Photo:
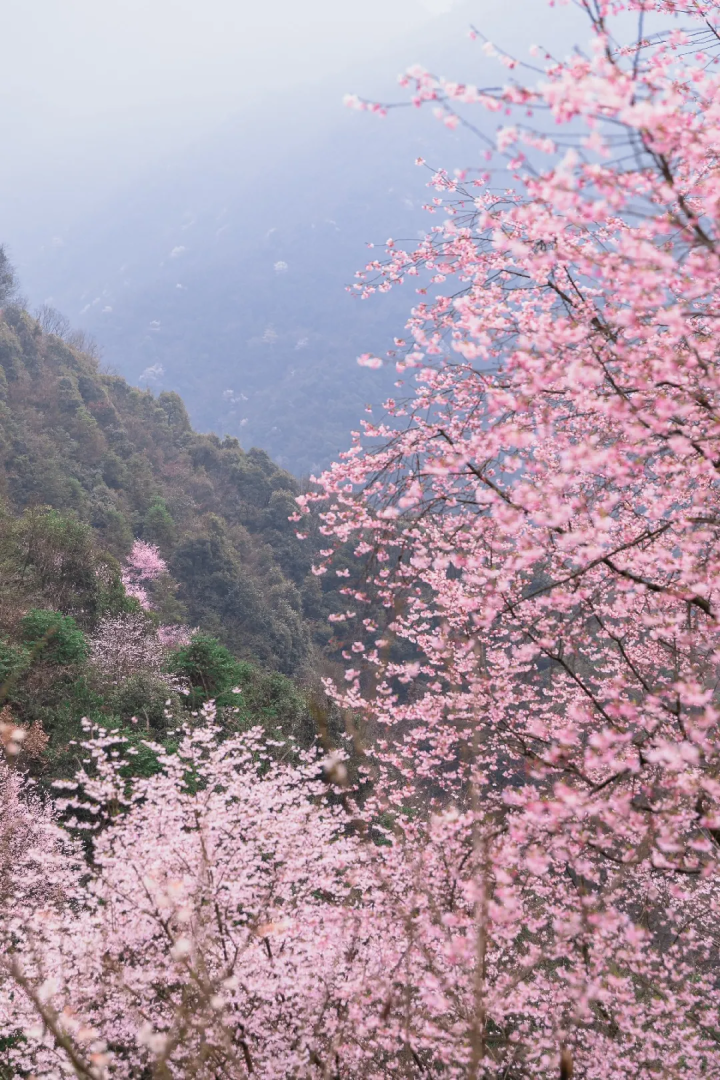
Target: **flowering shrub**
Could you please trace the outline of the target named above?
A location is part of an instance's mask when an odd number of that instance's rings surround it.
[[[21,628],[23,642],[32,647],[44,662],[57,665],[80,663],[86,659],[88,652],[88,644],[84,634],[77,626],[73,617],[64,615],[58,611],[34,609],[28,612],[22,619]]]

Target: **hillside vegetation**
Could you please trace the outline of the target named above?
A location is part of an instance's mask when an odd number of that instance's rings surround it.
[[[102,371],[89,343],[79,336],[48,333],[12,296],[14,281],[6,260],[0,262],[7,276],[0,285],[0,393],[0,710],[27,733],[22,752],[26,767],[48,780],[77,768],[83,720],[120,730],[136,752],[134,770],[153,771],[156,759],[143,742],[149,737],[171,748],[179,718],[193,716],[212,698],[217,704],[224,729],[232,731],[259,724],[273,737],[309,745],[317,735],[307,696],[320,668],[338,651],[326,617],[341,601],[331,582],[309,572],[314,544],[300,541],[287,517],[295,511],[298,482],[260,450],[243,451],[237,440],[195,433],[179,396],[134,389],[121,377]],[[150,584],[150,603],[139,602],[128,582],[127,561],[139,540],[156,552],[162,570]]]
[[[192,429],[182,400],[174,393],[153,394],[130,386],[123,378],[101,371],[95,358],[48,333],[20,306],[6,306],[0,321],[0,495],[14,515],[33,507],[48,506],[92,527],[95,543],[119,560],[127,554],[135,536],[158,545],[177,587],[157,600],[164,621],[183,621],[213,633],[237,655],[289,674],[301,674],[310,666],[313,641],[323,643],[322,593],[310,572],[311,550],[297,539],[287,516],[293,512],[299,483],[259,449],[243,450],[236,439],[199,434]]]

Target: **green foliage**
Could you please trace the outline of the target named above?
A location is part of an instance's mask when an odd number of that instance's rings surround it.
[[[102,567],[97,597],[97,615],[120,615],[140,612],[142,608],[136,599],[127,595],[121,577],[119,566],[113,561],[108,560]]]
[[[29,648],[0,638],[0,690],[5,694],[9,688],[8,684],[15,681],[18,677],[28,669],[31,661],[31,654]]]
[[[259,449],[244,451],[237,440],[193,432],[181,399],[174,393],[154,394],[131,387],[122,378],[100,372],[95,358],[71,344],[76,340],[62,316],[46,308],[35,321],[18,305],[9,305],[0,314],[0,488],[5,492],[13,515],[25,514],[29,567],[48,589],[46,606],[76,615],[80,626],[92,623],[105,601],[88,548],[100,546],[122,561],[136,536],[159,545],[175,579],[175,607],[164,602],[162,618],[179,619],[185,611],[190,622],[219,637],[232,652],[288,674],[306,673],[313,666],[313,642],[326,640],[325,619],[332,608],[324,592],[304,609],[300,593],[310,578],[312,547],[298,540],[288,517],[294,512],[298,483]]]
[[[165,500],[159,496],[155,496],[144,516],[142,528],[143,537],[150,542],[157,544],[164,550],[168,549],[176,538],[176,528],[174,520],[168,510]]]
[[[102,477],[109,488],[116,490],[121,490],[127,481],[127,471],[124,462],[117,454],[112,451],[108,451],[103,457],[101,465],[102,469]]]
[[[136,727],[123,725],[119,730],[126,741],[123,750],[123,755],[127,763],[121,770],[121,775],[127,779],[139,778],[144,779],[154,775],[161,771],[161,767],[157,750],[147,744],[153,737],[148,735],[147,731],[140,730]],[[164,740],[161,744],[164,752],[171,753],[176,752],[177,744],[174,739],[170,738]]]
[[[43,661],[57,665],[77,664],[85,660],[88,653],[88,642],[72,616],[65,616],[56,611],[35,609],[27,613],[22,620],[21,627],[22,640],[36,652],[41,652]]]
[[[19,724],[41,723],[50,743],[41,760],[31,759],[24,763],[43,782],[72,775],[81,761],[82,717],[131,732],[136,750],[128,760],[128,775],[149,775],[157,766],[156,755],[141,744],[144,737],[171,746],[177,721],[212,695],[218,697],[223,721],[228,730],[240,730],[259,724],[278,737],[292,736],[307,744],[314,738],[303,698],[287,677],[238,659],[220,642],[207,633],[197,635],[191,646],[174,654],[172,669],[196,687],[188,700],[169,689],[165,679],[140,670],[118,681],[88,663],[88,640],[102,616],[141,611],[138,602],[125,594],[118,560],[98,549],[96,536],[91,526],[49,507],[30,507],[16,518],[0,505],[0,694]],[[213,552],[226,555],[228,574],[219,592],[247,572],[237,557],[222,519],[207,519],[211,571]],[[148,622],[182,620],[185,614],[172,577],[164,575],[153,584],[153,602],[158,610],[147,615]],[[275,568],[271,579],[276,590],[291,588]],[[263,606],[252,576],[249,585],[256,590],[256,616],[262,627]]]
[[[117,552],[126,552],[131,548],[133,540],[133,532],[124,513],[114,508],[103,505],[95,516],[93,522],[110,550]]]
[[[105,698],[106,707],[112,714],[117,716],[126,727],[135,719],[137,730],[159,732],[165,731],[168,726],[168,714],[177,715],[180,709],[179,695],[169,690],[167,684],[158,678],[139,671],[108,691]]]
[[[283,740],[292,737],[300,745],[306,747],[312,745],[317,734],[305,695],[299,691],[292,681],[278,672],[267,672],[244,661],[238,682],[240,693],[236,698],[234,710],[229,719],[229,724],[241,730],[260,724],[270,736]]]
[[[238,655],[255,659],[288,673],[298,670],[309,651],[309,633],[300,611],[300,598],[292,584],[275,568],[268,568],[260,581],[258,570],[241,558],[237,547],[242,548],[244,537],[236,532],[234,539],[222,519],[214,515],[204,522],[205,528],[202,534],[188,537],[177,546],[169,562],[172,575],[182,583],[180,595],[187,608],[189,621],[200,625],[224,640]]]
[[[338,648],[327,625],[327,613],[345,605],[327,576],[321,581],[309,573],[314,549],[324,544],[313,525],[310,544],[299,541],[289,517],[295,511],[298,483],[259,449],[243,450],[237,440],[194,432],[180,397],[170,392],[154,396],[98,369],[97,361],[59,313],[45,308],[36,321],[17,303],[3,303],[4,257],[0,248],[0,696],[20,724],[40,723],[51,741],[42,759],[24,762],[43,782],[73,773],[82,760],[83,716],[127,737],[127,775],[150,775],[157,767],[157,753],[145,746],[144,739],[172,748],[178,721],[198,722],[193,715],[209,697],[217,700],[224,729],[236,732],[260,724],[275,738],[311,745],[316,733],[306,698],[290,677],[313,677],[318,644]],[[193,688],[186,697],[170,690],[163,677],[141,670],[121,678],[88,661],[89,643],[102,618],[141,611],[122,585],[121,566],[137,536],[160,547],[170,572],[152,582],[149,625],[183,623],[200,628],[189,645],[170,655],[167,674]]]
[[[237,660],[216,638],[206,634],[196,634],[190,644],[176,651],[167,666],[172,673],[190,684],[191,690],[187,697],[188,708],[196,710],[211,698],[221,707],[225,725],[230,729],[243,730],[259,724],[271,735],[286,738],[290,735],[303,745],[311,745],[316,734],[306,699],[290,679],[278,672],[268,672],[249,662]]]
[[[3,306],[13,298],[17,292],[17,281],[14,269],[3,246],[0,246],[0,306]]]
[[[235,703],[236,695],[233,691],[239,685],[242,674],[242,664],[215,638],[205,633],[197,633],[189,644],[179,649],[173,654],[168,664],[168,670],[188,682],[191,688],[188,700],[190,706],[195,709],[212,698],[221,706]]]
[[[0,360],[5,378],[5,385],[8,380],[15,380],[19,377],[22,370],[22,347],[19,339],[12,329],[6,324],[0,324]]]
[[[23,514],[14,528],[14,538],[18,548],[18,557],[22,559],[24,575],[32,575],[34,585],[48,602],[47,606],[60,610],[84,613],[96,611],[98,605],[99,583],[96,574],[96,557],[92,529],[74,518],[45,507],[32,507]]]

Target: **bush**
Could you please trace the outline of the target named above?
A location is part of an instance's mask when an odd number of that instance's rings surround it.
[[[176,651],[169,660],[168,667],[170,672],[187,680],[192,688],[187,701],[194,708],[200,706],[207,700],[214,699],[219,706],[236,704],[236,696],[232,691],[242,681],[244,665],[233,657],[231,653],[212,636],[204,633],[197,633],[189,644]]]
[[[22,640],[40,654],[43,661],[59,665],[64,665],[80,663],[86,659],[89,651],[87,639],[71,616],[65,616],[56,611],[35,609],[27,613],[22,621],[21,628]]]
[[[300,693],[290,679],[277,672],[267,672],[249,663],[241,663],[240,677],[237,683],[240,694],[235,703],[234,726],[242,730],[261,724],[268,735],[283,740],[292,735],[302,746],[312,745],[315,740],[316,730],[304,695]]]
[[[21,645],[13,644],[5,640],[0,640],[0,688],[4,688],[6,683],[21,674],[28,668],[30,661],[29,650]]]
[[[195,709],[212,698],[218,706],[225,707],[224,717],[226,729],[244,730],[260,724],[270,736],[284,738],[292,735],[302,745],[311,745],[315,737],[315,728],[305,699],[288,677],[273,671],[268,672],[249,662],[236,660],[223,645],[210,635],[200,633],[195,635],[191,643],[175,652],[167,667],[172,673],[187,680],[192,688],[187,700],[190,707]]]
[[[170,690],[165,682],[147,673],[138,673],[125,680],[107,696],[106,703],[111,712],[121,718],[123,725],[127,725],[133,718],[137,718],[139,730],[164,731],[168,725],[166,711],[178,712],[178,695]]]

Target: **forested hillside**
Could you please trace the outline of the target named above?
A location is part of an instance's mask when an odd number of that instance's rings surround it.
[[[216,635],[236,654],[288,673],[300,674],[310,665],[313,640],[323,643],[323,596],[316,578],[310,573],[311,549],[297,539],[287,516],[293,512],[299,483],[260,450],[243,451],[236,439],[194,433],[181,400],[175,393],[154,394],[131,387],[123,378],[101,372],[96,360],[42,329],[20,306],[6,306],[0,327],[0,493],[13,513],[37,506],[49,506],[91,526],[97,544],[120,560],[128,553],[135,536],[159,546],[177,588],[160,602],[165,618],[200,626]]]
[[[290,735],[307,745],[316,737],[306,694],[337,649],[326,617],[340,602],[331,583],[310,573],[313,543],[300,541],[287,517],[295,511],[298,482],[260,450],[243,451],[236,439],[195,433],[179,396],[136,389],[120,377],[102,371],[87,340],[45,332],[20,304],[7,302],[0,315],[0,709],[28,734],[23,753],[26,766],[50,778],[74,768],[82,718],[121,729],[138,746],[148,734],[172,746],[174,717],[213,698],[223,709],[225,727],[261,725],[285,739]],[[0,248],[0,298],[12,299],[14,276]],[[154,756],[141,748],[137,768],[154,769]]]

